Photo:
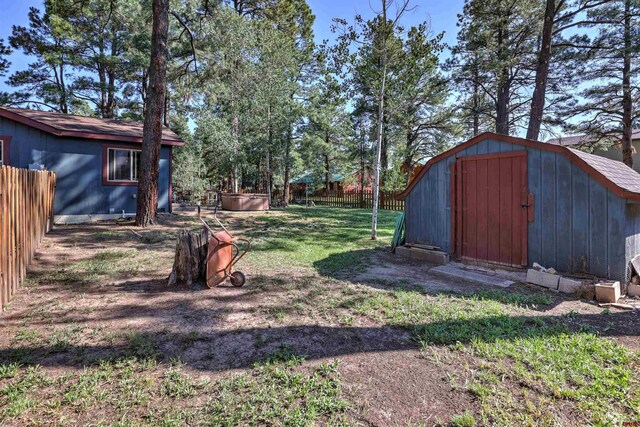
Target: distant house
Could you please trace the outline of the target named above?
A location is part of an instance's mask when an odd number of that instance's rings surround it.
[[[57,181],[54,208],[56,222],[81,222],[93,220],[116,218],[122,215],[134,215],[136,210],[137,187],[143,127],[141,123],[95,118],[16,108],[0,107],[0,164],[23,168],[47,169],[57,173]],[[171,212],[171,177],[173,147],[184,145],[184,141],[173,132],[165,128],[163,134],[159,166],[159,193],[158,208],[160,212]]]
[[[577,136],[573,136],[561,137],[548,140],[547,143],[569,147],[575,147],[587,144],[591,141],[587,135],[579,135]],[[623,160],[621,143],[611,145],[607,148],[598,148],[593,150],[593,154],[620,161]],[[633,158],[633,169],[640,173],[640,130],[635,130],[632,134],[632,144],[634,149]]]
[[[349,176],[345,176],[340,174],[330,174],[329,190],[348,193],[359,191],[361,182],[361,171],[357,170]],[[308,173],[298,177],[291,181],[290,188],[290,192],[297,194],[304,194],[308,187],[311,191],[326,191],[326,183],[324,175],[322,178],[310,173]],[[373,169],[368,166],[365,169],[364,191],[372,191],[373,185]]]
[[[290,184],[290,192],[297,194],[299,193],[304,194],[308,188],[310,192],[326,189],[326,184],[324,176],[321,179],[313,174],[307,173],[293,179]],[[342,187],[344,176],[339,174],[331,174],[330,177],[329,187],[330,191],[338,191],[342,190]]]

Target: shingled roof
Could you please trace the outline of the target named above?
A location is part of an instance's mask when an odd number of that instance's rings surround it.
[[[66,114],[28,109],[5,107],[0,107],[0,116],[57,136],[128,142],[142,142],[143,124],[139,122],[97,118]],[[180,146],[184,145],[184,141],[175,133],[167,128],[163,128],[162,144]]]
[[[622,162],[587,153],[561,145],[552,144],[488,132],[486,132],[434,157],[427,162],[420,172],[408,185],[405,190],[396,197],[403,200],[418,183],[432,165],[465,149],[485,139],[491,139],[514,144],[563,154],[588,174],[593,177],[612,192],[622,198],[640,201],[640,174]]]
[[[566,136],[555,138],[550,139],[545,142],[547,143],[556,145],[567,146],[571,146],[576,145],[587,144],[591,142],[591,138],[587,135],[577,135],[573,136]],[[632,140],[636,140],[640,139],[640,130],[634,130],[632,134]]]
[[[640,174],[620,161],[614,160],[600,156],[583,152],[579,150],[571,148],[566,148],[596,170],[609,180],[619,187],[631,192],[640,194]]]

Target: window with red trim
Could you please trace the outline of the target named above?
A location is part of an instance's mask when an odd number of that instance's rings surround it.
[[[109,147],[107,150],[107,181],[114,183],[134,183],[138,181],[138,175],[141,150],[136,150],[123,148]]]
[[[11,136],[6,136],[0,135],[0,166],[10,166],[9,151],[9,145],[12,138]]]

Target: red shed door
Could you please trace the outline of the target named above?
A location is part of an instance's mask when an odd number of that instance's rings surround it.
[[[462,157],[457,159],[456,168],[456,252],[464,259],[474,260],[518,267],[527,265],[527,197],[528,193],[526,151],[511,152]]]

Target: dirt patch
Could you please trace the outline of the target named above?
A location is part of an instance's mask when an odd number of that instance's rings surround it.
[[[348,424],[380,425],[433,424],[444,423],[467,410],[478,413],[478,399],[465,388],[471,372],[479,362],[464,351],[457,352],[446,346],[435,346],[423,351],[408,328],[393,325],[376,316],[360,315],[354,308],[368,298],[397,289],[418,289],[426,295],[465,295],[488,291],[486,286],[446,280],[429,273],[431,266],[397,257],[380,248],[363,250],[356,255],[366,258],[365,268],[344,268],[329,274],[329,269],[289,264],[287,248],[281,249],[281,258],[267,264],[261,263],[267,251],[250,253],[240,266],[249,277],[246,287],[172,289],[165,284],[173,262],[174,237],[180,229],[200,227],[192,213],[162,217],[160,224],[140,232],[142,239],[132,232],[129,224],[109,224],[58,226],[47,236],[16,299],[6,308],[0,328],[0,362],[42,366],[45,371],[57,374],[82,372],[84,368],[122,357],[151,358],[165,365],[179,359],[185,372],[197,378],[221,379],[251,370],[255,364],[282,350],[305,357],[300,369],[308,370],[337,359],[342,388],[351,405],[348,411]],[[603,309],[588,302],[518,284],[500,292],[507,294],[548,295],[549,304],[527,306],[526,316],[559,319],[577,330],[589,326],[605,336],[612,336],[629,348],[638,349],[638,313],[609,310],[612,315],[603,315]],[[272,216],[288,222],[283,212],[219,215],[236,234],[253,233],[267,237],[274,227],[264,216]],[[296,218],[298,225],[314,223],[313,218]]]

